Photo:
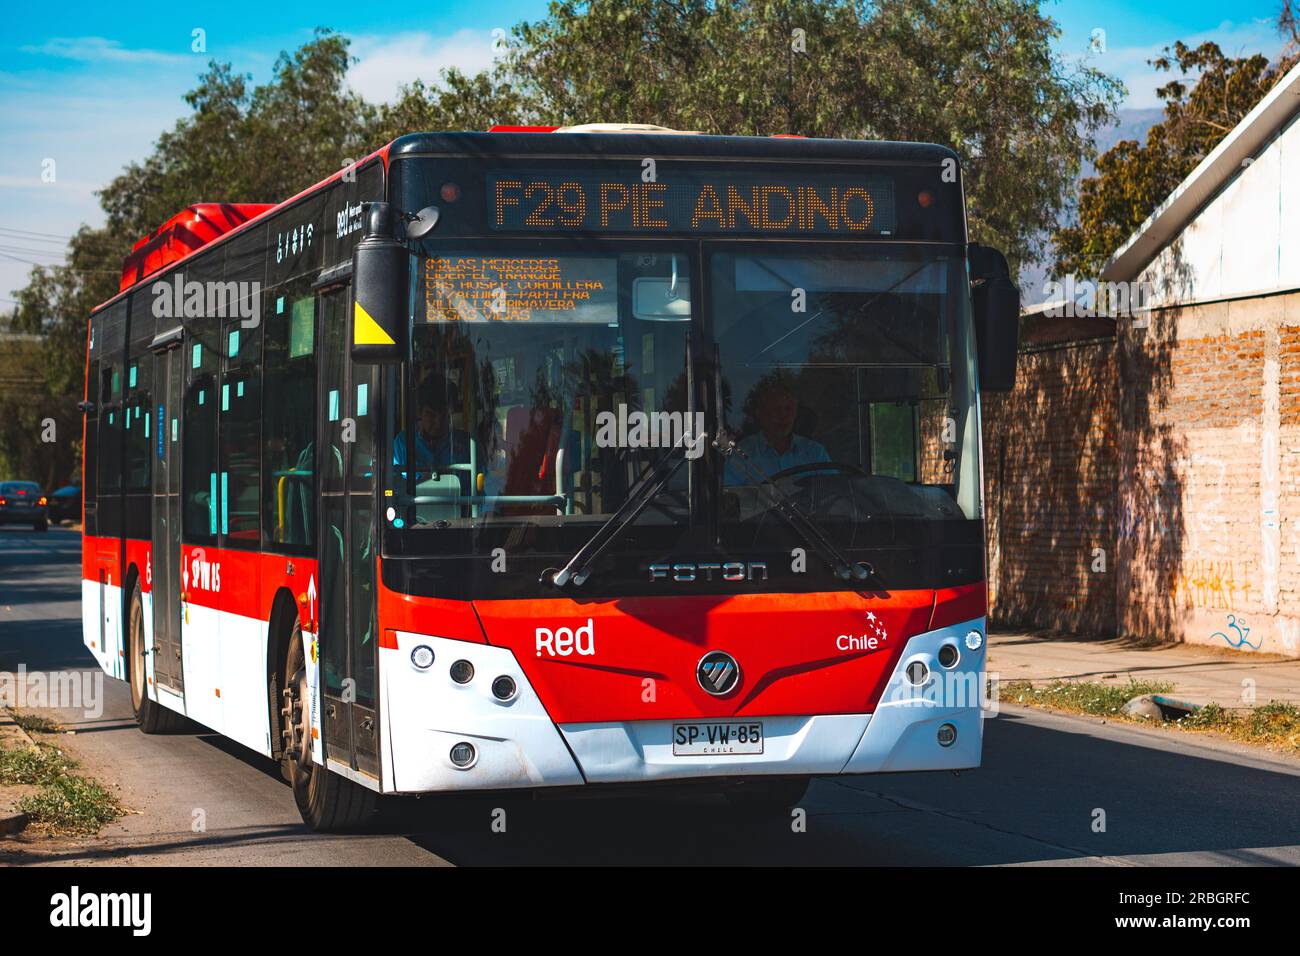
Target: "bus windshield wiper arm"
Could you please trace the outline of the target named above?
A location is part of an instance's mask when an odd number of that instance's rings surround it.
[[[725,459],[730,459],[734,455],[751,477],[758,479],[758,486],[766,491],[776,512],[829,564],[836,575],[843,580],[866,580],[874,574],[874,570],[864,562],[853,562],[840,551],[811,519],[800,510],[791,497],[762,472],[724,429],[720,429],[713,445]]]
[[[579,549],[561,569],[549,568],[542,572],[541,581],[562,589],[570,584],[581,586],[591,574],[590,565],[626,526],[631,524],[663,490],[686,459],[686,453],[690,445],[685,440],[674,447],[657,462],[629,492],[623,503]],[[697,436],[692,441],[705,441],[707,436]]]

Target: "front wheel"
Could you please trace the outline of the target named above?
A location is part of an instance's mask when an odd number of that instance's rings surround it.
[[[314,762],[312,753],[309,686],[307,679],[303,641],[300,625],[295,620],[282,673],[286,675],[286,685],[282,692],[283,706],[281,710],[284,742],[282,761],[283,776],[290,782],[302,819],[315,830],[325,832],[351,831],[364,828],[375,816],[379,800],[375,793]]]
[[[146,690],[147,678],[145,663],[146,655],[152,648],[145,648],[144,615],[140,588],[137,581],[132,588],[128,611],[128,652],[129,680],[133,710],[139,729],[146,734],[157,734],[172,733],[185,728],[186,722],[183,716],[162,706],[149,698]]]

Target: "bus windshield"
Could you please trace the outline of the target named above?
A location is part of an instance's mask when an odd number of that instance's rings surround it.
[[[916,253],[859,255],[721,252],[710,257],[711,319],[718,356],[722,428],[732,441],[725,471],[721,513],[725,539],[732,548],[753,546],[770,526],[782,524],[774,513],[777,500],[763,486],[773,484],[844,546],[880,539],[870,528],[873,519],[946,519],[979,517],[978,437],[968,324],[964,309],[965,261]]]
[[[528,553],[557,568],[612,516],[662,457],[676,448],[685,462],[609,548],[624,577],[681,556],[763,558],[808,546],[808,535],[781,513],[792,505],[839,549],[922,548],[933,541],[915,528],[980,517],[978,427],[964,257],[911,247],[792,243],[577,243],[552,241],[457,242],[415,257],[413,352],[390,416],[389,484],[395,491],[390,525],[423,541],[406,547],[405,557]]]
[[[595,523],[616,509],[657,458],[682,441],[693,411],[687,392],[686,357],[690,315],[689,257],[679,251],[559,254],[543,249],[509,252],[466,249],[431,255],[420,261],[412,362],[407,385],[407,409],[393,443],[392,463],[413,507],[409,519],[413,527],[448,527],[472,522],[551,518],[574,524]],[[644,521],[682,525],[689,517],[685,473],[664,491]]]

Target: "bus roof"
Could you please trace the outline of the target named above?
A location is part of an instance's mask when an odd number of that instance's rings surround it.
[[[98,313],[164,271],[234,237],[252,225],[341,178],[349,168],[356,168],[378,157],[387,165],[391,160],[426,155],[490,156],[663,157],[850,162],[889,165],[935,165],[949,158],[961,163],[955,151],[937,144],[884,141],[807,138],[783,135],[753,136],[683,135],[677,132],[565,132],[546,127],[496,127],[491,132],[440,132],[407,134],[277,204],[228,203],[223,205],[261,212],[158,265],[91,310]],[[162,231],[166,224],[136,243],[137,247]]]
[[[824,139],[789,136],[749,136],[683,135],[678,132],[648,133],[632,131],[608,132],[551,132],[539,135],[545,128],[500,128],[495,132],[408,133],[391,143],[387,149],[392,159],[428,154],[522,155],[635,156],[665,156],[733,159],[738,157],[758,159],[815,161],[820,160],[893,164],[937,164],[949,158],[960,161],[954,150],[937,144]]]

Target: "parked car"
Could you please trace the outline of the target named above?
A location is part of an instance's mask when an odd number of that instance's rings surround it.
[[[46,531],[48,527],[48,502],[37,483],[23,481],[0,482],[0,524],[30,524],[37,531]]]
[[[47,495],[50,520],[57,522],[65,520],[80,521],[82,512],[81,506],[82,496],[81,486],[73,484],[64,486]]]

